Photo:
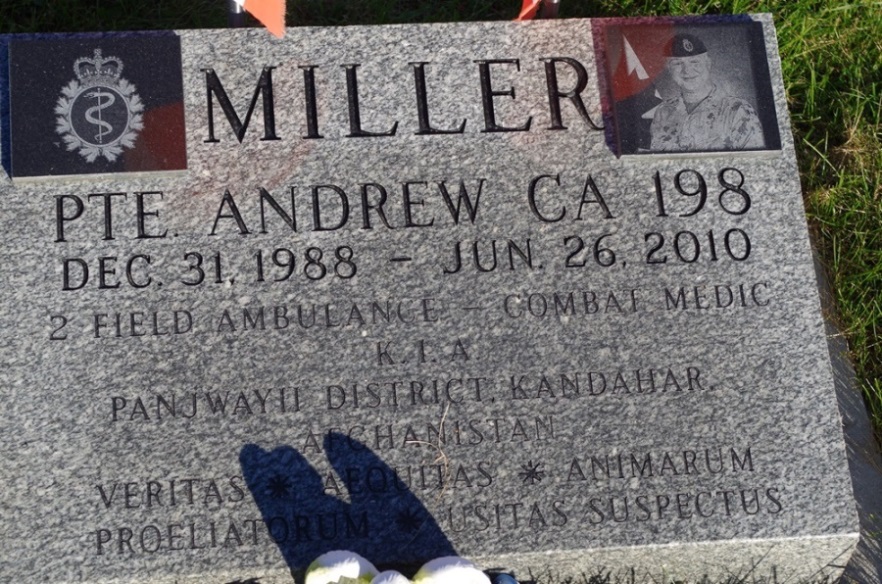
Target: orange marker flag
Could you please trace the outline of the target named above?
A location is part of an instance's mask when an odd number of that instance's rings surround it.
[[[533,19],[535,18],[546,19],[556,18],[558,14],[560,0],[523,0],[521,12],[515,20],[517,21]]]
[[[523,0],[522,9],[515,21],[528,20],[535,18],[537,12],[541,4],[541,0]]]
[[[285,10],[286,12],[285,0],[234,0],[238,5],[251,14],[259,21],[274,35],[280,38],[284,36],[285,32]]]

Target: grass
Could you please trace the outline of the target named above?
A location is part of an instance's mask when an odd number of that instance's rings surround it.
[[[815,245],[832,281],[839,327],[847,337],[857,374],[878,438],[882,438],[882,1],[800,0],[777,1],[739,0],[562,0],[561,17],[587,17],[666,14],[769,12],[775,15],[804,193]],[[225,0],[1,0],[0,5],[0,32],[113,30],[224,27],[226,22]],[[324,25],[510,19],[519,11],[518,0],[289,0],[288,25]]]
[[[792,55],[785,71],[797,135],[800,143],[799,160],[807,207],[816,235],[815,239],[832,279],[840,326],[848,338],[854,362],[878,437],[882,436],[882,2],[822,6],[813,14],[809,7],[795,10],[782,35],[782,53]]]

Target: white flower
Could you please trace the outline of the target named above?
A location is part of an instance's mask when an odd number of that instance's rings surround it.
[[[309,565],[305,578],[305,584],[337,584],[342,576],[354,580],[360,584],[369,584],[377,573],[377,569],[367,560],[353,552],[340,550],[328,552],[320,556]]]
[[[456,556],[449,556],[435,559],[423,565],[414,577],[414,584],[490,584],[490,579],[470,561]]]
[[[400,573],[393,570],[387,570],[379,574],[372,580],[370,584],[411,584],[411,581]]]

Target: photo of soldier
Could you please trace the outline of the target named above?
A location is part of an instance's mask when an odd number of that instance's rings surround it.
[[[720,20],[680,25],[673,19],[658,18],[624,26],[612,20],[599,27],[595,43],[603,64],[601,87],[604,94],[604,113],[608,126],[608,143],[617,156],[635,154],[681,154],[736,151],[751,152],[780,149],[780,140],[762,29],[758,23],[746,19]]]
[[[764,145],[762,128],[755,110],[746,100],[725,94],[713,81],[712,72],[713,63],[702,40],[695,35],[681,33],[673,37],[666,50],[666,71],[679,89],[679,94],[663,102],[655,111],[651,127],[651,151],[754,150],[761,149]]]

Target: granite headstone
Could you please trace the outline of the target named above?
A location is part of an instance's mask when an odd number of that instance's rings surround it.
[[[4,178],[0,179],[0,356],[1,580],[18,582],[285,583],[324,550],[354,549],[378,565],[411,566],[453,552],[539,582],[602,573],[636,582],[749,574],[783,580],[837,575],[856,544],[858,531],[771,17],[553,21],[292,29],[280,40],[259,30],[4,37],[1,43]]]

